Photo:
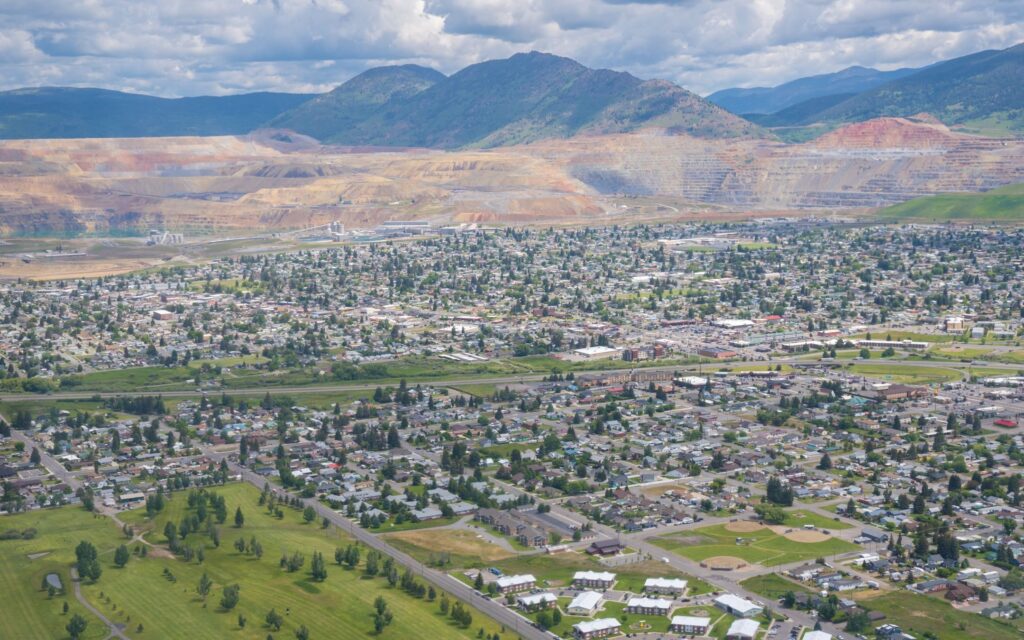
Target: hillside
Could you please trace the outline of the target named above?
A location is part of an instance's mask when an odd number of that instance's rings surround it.
[[[853,66],[837,72],[800,78],[774,87],[735,88],[725,89],[706,96],[709,101],[737,114],[771,114],[806,101],[841,95],[846,98],[916,72],[918,69],[903,69],[884,71],[858,66]]]
[[[290,129],[320,139],[324,139],[357,126],[391,100],[405,100],[445,79],[444,75],[434,70],[416,65],[376,67],[358,75],[328,93],[316,97],[276,117],[268,125],[272,127]]]
[[[662,81],[643,81],[627,73],[590,69],[570,59],[534,52],[472,65],[410,96],[397,92],[382,106],[357,123],[335,111],[343,106],[328,100],[316,101],[277,118],[274,127],[289,121],[305,132],[317,131],[319,139],[336,144],[442,148],[489,147],[529,142],[547,138],[562,138],[581,133],[618,133],[653,126],[694,135],[719,138],[756,135],[757,127],[673,84]],[[306,126],[306,122],[346,124],[330,130]]]
[[[77,138],[140,137],[241,134],[250,131],[278,114],[311,99],[309,94],[257,93],[220,97],[201,97],[170,99],[91,88],[43,87],[0,92],[0,139],[34,138]]]
[[[877,215],[884,218],[948,220],[1014,220],[1024,222],[1024,184],[1015,184],[982,193],[945,194],[918,198],[880,210]]]
[[[792,106],[785,112],[757,120],[769,126],[785,126],[804,125],[820,122],[858,122],[881,116],[906,116],[927,112],[947,124],[971,125],[983,120],[1002,119],[1007,131],[1024,131],[1024,58],[1024,43],[1001,51],[985,51],[939,63],[832,104],[828,101]]]

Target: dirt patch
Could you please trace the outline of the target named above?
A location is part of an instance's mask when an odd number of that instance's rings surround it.
[[[398,539],[426,550],[468,556],[479,556],[484,562],[496,561],[512,557],[514,554],[494,544],[475,532],[462,530],[453,530],[437,531],[426,529],[388,534],[388,538]]]
[[[28,559],[33,560],[41,558],[46,556],[50,554],[50,551],[46,551],[40,552],[35,553],[27,554]]]
[[[736,522],[730,522],[726,524],[724,528],[728,531],[736,533],[749,533],[761,530],[766,526],[758,522],[748,521],[738,521]]]
[[[728,571],[740,569],[747,566],[747,562],[740,558],[729,556],[714,556],[706,559],[700,563],[702,567],[718,571]]]
[[[781,534],[787,539],[795,542],[806,543],[814,543],[823,542],[831,539],[831,536],[815,530],[792,530],[791,532]]]

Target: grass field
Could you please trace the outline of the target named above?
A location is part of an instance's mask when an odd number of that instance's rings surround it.
[[[123,538],[115,524],[107,518],[94,516],[75,506],[0,517],[0,530],[36,528],[38,536],[30,540],[0,540],[0,591],[4,599],[3,613],[0,617],[0,638],[23,639],[48,639],[69,637],[64,628],[71,615],[78,613],[88,620],[85,640],[107,638],[107,626],[86,610],[74,597],[69,570],[75,559],[74,548],[81,540],[88,540],[95,545],[104,563],[104,578],[107,574],[113,551]],[[65,592],[51,599],[40,587],[44,576],[51,572],[59,574]],[[64,615],[61,608],[67,601],[70,613]],[[33,559],[28,556],[41,553],[47,554]]]
[[[682,534],[655,538],[650,541],[662,548],[698,562],[716,556],[730,556],[740,558],[750,563],[773,566],[841,554],[858,549],[856,545],[837,538],[815,543],[803,543],[792,541],[766,528],[749,533],[738,534],[727,530],[724,525],[713,525]],[[737,539],[741,537],[748,542],[737,545]]]
[[[124,569],[116,569],[108,562],[98,584],[82,587],[89,600],[114,620],[124,621],[131,616],[130,629],[143,622],[145,631],[131,637],[174,638],[265,638],[270,631],[263,621],[270,608],[274,608],[286,618],[278,637],[291,637],[298,625],[306,625],[312,638],[335,638],[341,628],[354,635],[372,635],[373,599],[383,595],[394,614],[394,622],[381,633],[382,638],[432,637],[453,639],[474,637],[481,626],[490,634],[499,628],[475,610],[472,628],[460,629],[439,613],[437,605],[408,595],[379,578],[366,578],[360,569],[346,570],[333,563],[334,549],[352,541],[336,528],[322,529],[318,523],[304,524],[299,512],[285,507],[283,520],[273,518],[257,505],[258,491],[249,485],[235,484],[214,489],[227,500],[229,523],[237,505],[242,507],[246,520],[241,530],[227,524],[221,526],[222,545],[215,549],[206,535],[190,534],[187,540],[190,546],[205,545],[205,560],[203,564],[149,554],[146,559],[134,557]],[[164,524],[168,521],[178,522],[187,512],[186,494],[179,492],[151,522],[142,511],[126,512],[123,520],[148,531],[145,539],[162,544]],[[321,550],[328,564],[328,579],[314,583],[308,575],[312,551]],[[224,585],[240,584],[240,603],[231,613],[221,611],[218,604]],[[262,559],[236,552],[232,543],[239,537],[256,538],[265,549]],[[277,564],[283,553],[303,552],[307,560],[302,570],[288,573]],[[195,585],[205,571],[215,583],[206,604],[196,594]],[[249,620],[244,629],[238,627],[239,613]],[[176,582],[164,577],[164,568],[173,573]],[[118,543],[116,530],[108,546]]]
[[[1024,221],[1024,184],[1006,186],[983,193],[971,194],[947,194],[918,198],[880,210],[877,215],[883,218],[945,220],[975,220]]]
[[[514,553],[495,544],[474,531],[460,529],[446,531],[441,535],[432,531],[410,531],[386,535],[386,539],[394,546],[422,562],[427,563],[438,560],[440,554],[447,554],[450,566],[462,568],[484,568],[498,561],[514,556]]]
[[[1024,624],[1021,620],[1006,622],[985,618],[978,614],[957,610],[942,600],[905,591],[894,591],[859,601],[865,608],[882,612],[887,616],[885,622],[898,624],[903,631],[920,638],[924,632],[929,632],[944,640],[990,640],[1006,638],[1018,638],[1024,636]],[[866,595],[875,595],[879,592],[870,592]]]
[[[842,530],[852,528],[852,526],[844,522],[834,520],[806,510],[794,510],[786,512],[786,518],[782,525],[794,527],[801,527],[808,524],[813,525],[821,529],[838,530]]]
[[[749,578],[740,582],[741,586],[772,601],[777,600],[788,592],[799,593],[812,593],[811,590],[798,583],[788,579],[778,574],[766,574]]]
[[[848,372],[887,381],[911,384],[939,384],[947,382],[958,381],[962,379],[961,373],[954,369],[882,363],[858,363],[850,365]]]
[[[952,343],[956,336],[952,334],[935,334],[915,332],[903,330],[889,329],[882,328],[875,331],[871,331],[871,335],[873,339],[909,340],[914,341],[936,343]],[[850,336],[852,340],[861,339],[866,339],[868,333],[861,333]]]

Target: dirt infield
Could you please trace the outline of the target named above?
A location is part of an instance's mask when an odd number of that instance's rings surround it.
[[[702,567],[717,571],[727,571],[736,570],[748,566],[748,563],[743,559],[731,556],[714,556],[706,559],[700,563]]]
[[[751,533],[765,528],[765,525],[751,521],[738,521],[734,522],[730,522],[724,525],[724,527],[727,531],[737,533]]]
[[[787,539],[795,542],[808,543],[814,543],[823,542],[831,539],[831,536],[815,530],[793,530],[788,533],[780,533]]]

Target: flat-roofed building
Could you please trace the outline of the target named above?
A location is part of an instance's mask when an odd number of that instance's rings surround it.
[[[714,604],[718,607],[735,616],[743,618],[749,618],[760,614],[763,610],[762,606],[740,597],[732,594],[724,594],[714,599]]]
[[[748,619],[740,619],[734,621],[730,626],[726,634],[726,640],[753,640],[756,636],[760,623],[756,621]]]

